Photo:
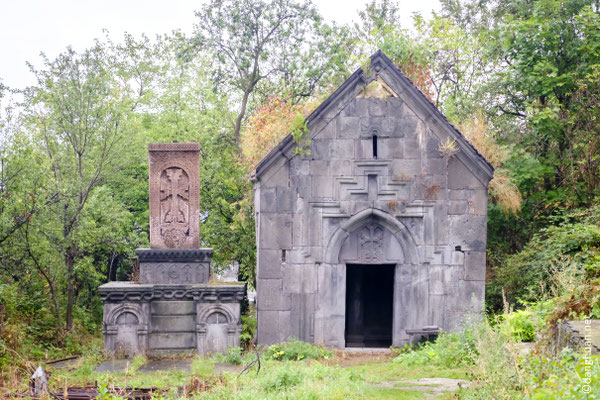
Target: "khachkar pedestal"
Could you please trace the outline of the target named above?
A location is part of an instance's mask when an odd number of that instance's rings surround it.
[[[223,352],[230,346],[239,346],[239,336],[241,332],[240,308],[245,292],[245,285],[241,283],[225,284],[209,283],[212,249],[199,247],[199,143],[153,143],[149,148],[150,249],[140,249],[136,251],[140,265],[140,282],[111,282],[101,286],[99,292],[104,304],[104,314],[103,327],[105,352],[112,354],[147,354],[158,355],[174,353],[197,352],[201,354]]]

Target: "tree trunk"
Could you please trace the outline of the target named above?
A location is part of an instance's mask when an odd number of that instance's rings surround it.
[[[74,278],[73,274],[74,260],[74,254],[75,250],[72,244],[67,251],[65,258],[65,263],[67,271],[67,291],[68,299],[67,297],[66,318],[66,331],[69,332],[73,329],[73,318],[74,292],[74,284],[73,282]]]
[[[236,143],[239,149],[240,143],[240,137],[241,125],[246,112],[247,105],[250,93],[251,93],[252,89],[244,91],[244,96],[243,96],[241,108],[236,120],[235,130],[234,131]]]
[[[29,238],[29,223],[27,223],[25,233],[25,242],[27,251],[35,266],[39,273],[43,276],[47,283],[50,291],[51,297],[53,304],[55,313],[57,329],[57,343],[62,346],[62,341],[64,337],[60,308],[57,295],[54,284],[50,277],[42,267],[38,259],[31,250]],[[2,306],[0,304],[0,309]]]
[[[0,304],[0,337],[3,333],[4,329],[4,324],[5,306],[2,304]]]

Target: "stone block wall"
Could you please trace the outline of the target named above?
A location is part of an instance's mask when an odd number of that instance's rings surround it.
[[[448,158],[441,157],[439,145],[448,138],[448,127],[414,96],[410,88],[402,88],[400,83],[392,84],[397,77],[384,68],[379,73],[390,86],[397,88],[397,96],[386,99],[356,97],[362,85],[344,85],[308,124],[311,133],[310,156],[299,156],[292,153],[293,144],[284,142],[258,167],[255,179],[255,203],[257,230],[258,265],[257,276],[258,342],[265,345],[278,342],[290,337],[344,348],[346,263],[395,264],[393,343],[400,346],[409,340],[405,330],[434,325],[449,331],[482,312],[484,299],[487,208],[487,185],[492,174],[473,161],[472,148],[458,144],[460,151]],[[378,150],[374,155],[374,139]]]

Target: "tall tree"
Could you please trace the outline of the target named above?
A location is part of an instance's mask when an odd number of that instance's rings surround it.
[[[239,105],[233,128],[235,140],[239,144],[243,124],[251,99],[260,81],[279,82],[298,85],[291,95],[305,97],[312,95],[322,74],[330,67],[329,63],[313,63],[311,48],[324,43],[323,34],[335,37],[330,30],[321,30],[322,20],[310,1],[298,2],[294,0],[212,0],[197,13],[199,20],[193,40],[187,54],[201,52],[214,59],[214,85],[232,88],[236,96],[231,98]],[[298,79],[299,74],[304,78]]]
[[[589,81],[600,63],[600,21],[598,3],[592,0],[541,0],[536,2],[513,1],[505,17],[505,26],[499,36],[502,40],[502,55],[509,65],[507,71],[499,77],[505,89],[499,94],[506,100],[498,106],[504,112],[515,116],[528,125],[527,135],[516,138],[547,167],[542,188],[544,192],[553,194],[548,200],[565,206],[576,205],[588,205],[593,199],[598,187],[583,191],[579,184],[579,174],[574,172],[580,168],[579,162],[584,156],[581,151],[588,142],[587,135],[578,135],[570,127],[572,119],[577,119],[581,109],[581,81]]]
[[[121,105],[120,91],[114,80],[114,75],[106,61],[105,48],[98,43],[92,48],[78,54],[70,48],[54,60],[44,59],[44,69],[36,70],[32,68],[39,83],[28,90],[26,99],[29,113],[28,125],[37,132],[37,140],[47,159],[48,175],[48,184],[59,198],[52,210],[54,214],[54,232],[59,232],[54,243],[64,265],[67,296],[65,319],[67,332],[73,328],[73,308],[75,300],[76,264],[84,258],[84,245],[80,235],[89,235],[88,227],[82,226],[82,219],[94,194],[94,190],[99,187],[111,170],[118,152],[118,146],[123,134],[125,111]]]

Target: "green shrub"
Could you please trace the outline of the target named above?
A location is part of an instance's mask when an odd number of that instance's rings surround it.
[[[320,346],[316,346],[299,340],[293,340],[270,346],[265,352],[265,356],[267,359],[280,360],[278,361],[285,360],[297,361],[305,359],[316,359],[327,358],[331,356],[332,352]]]
[[[253,343],[257,326],[257,321],[254,315],[249,314],[247,315],[242,315],[241,319],[242,321],[242,331],[240,335],[240,341],[243,348],[247,350],[251,348]]]
[[[225,355],[224,360],[225,362],[233,364],[238,365],[242,364],[243,359],[242,358],[242,349],[238,347],[229,347]]]
[[[474,328],[464,328],[462,331],[453,333],[441,333],[438,337],[435,342],[426,342],[415,347],[413,351],[408,351],[405,349],[403,353],[396,357],[392,362],[404,364],[408,366],[432,364],[447,367],[472,364],[474,359],[477,355],[474,334],[474,330],[480,328],[476,327]]]
[[[531,310],[525,309],[499,315],[500,322],[499,326],[500,328],[500,332],[513,340],[517,342],[534,342],[536,330],[538,323],[536,322],[537,318]]]
[[[492,399],[496,400],[507,399],[522,399],[523,380],[521,371],[519,371],[515,357],[507,348],[507,338],[485,322],[473,331],[476,356],[469,367],[474,378],[472,383],[466,391],[462,393],[460,398],[466,400]]]
[[[585,356],[565,348],[557,358],[549,358],[535,355],[521,360],[526,379],[525,388],[525,399],[570,400],[595,398],[600,391],[600,357],[592,356],[588,358],[588,367],[586,371]]]
[[[125,398],[123,397],[118,396],[112,393],[111,393],[106,384],[100,384],[98,387],[98,395],[96,398],[99,400],[125,400]]]
[[[563,216],[556,226],[550,226],[541,230],[533,236],[521,251],[508,257],[503,265],[494,269],[494,286],[505,289],[508,300],[512,303],[532,302],[547,299],[553,296],[563,295],[565,277],[574,280],[580,280],[592,279],[600,276],[600,205],[586,210],[577,210]],[[556,278],[565,269],[569,270],[567,275],[562,274],[562,281],[557,285]]]
[[[286,366],[277,370],[273,377],[263,383],[263,387],[266,391],[273,392],[277,392],[285,390],[297,385],[301,383],[303,379],[303,375],[301,371],[297,369],[294,369],[288,366]]]

